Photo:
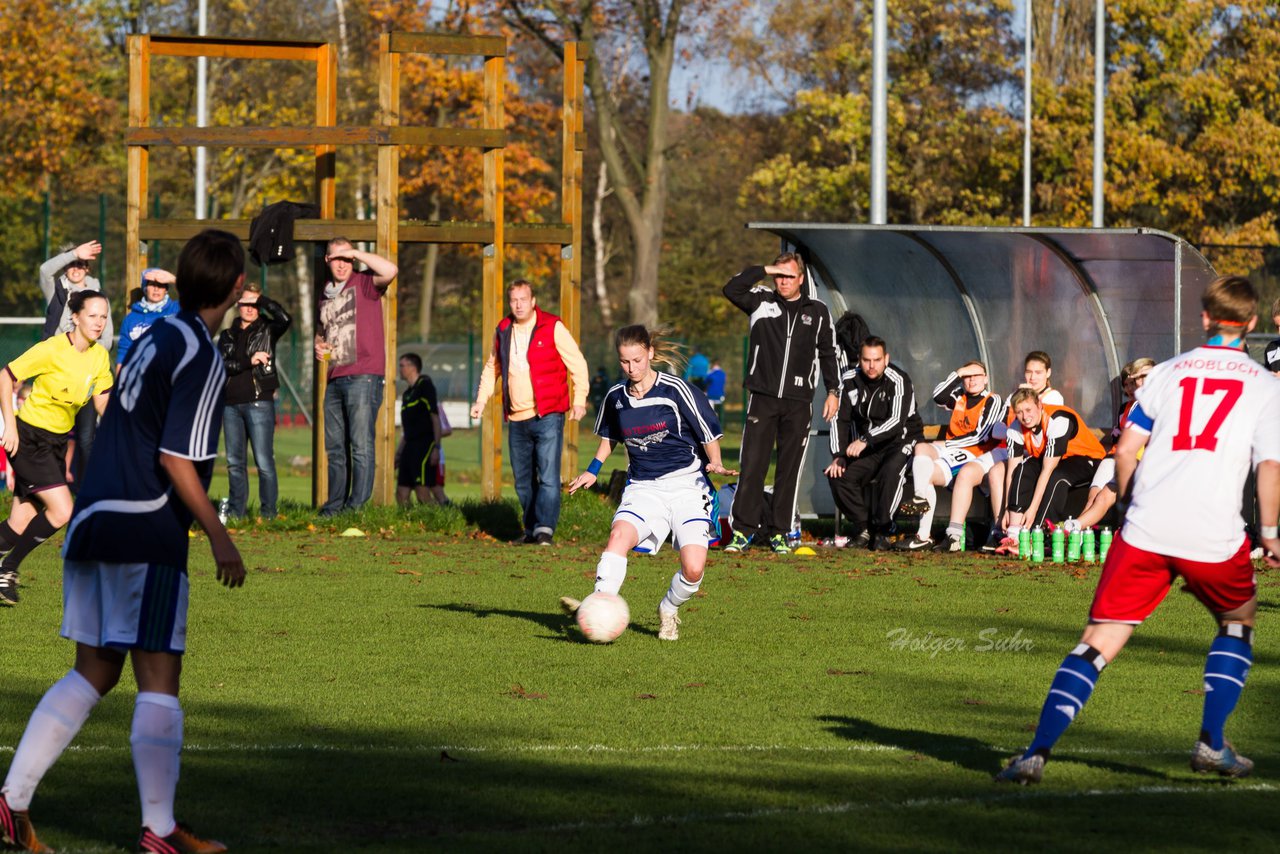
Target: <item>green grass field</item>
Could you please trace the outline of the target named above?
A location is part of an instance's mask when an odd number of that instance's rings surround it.
[[[1189,596],[1174,594],[1102,678],[1098,692],[1063,740],[1040,788],[996,788],[989,775],[1027,742],[1052,672],[1077,638],[1097,574],[971,557],[824,552],[813,558],[714,554],[701,595],[685,607],[681,641],[657,641],[655,607],[677,565],[673,553],[633,558],[623,593],[632,607],[632,628],[610,647],[586,644],[557,610],[557,597],[587,593],[612,508],[595,495],[568,499],[557,547],[510,547],[493,538],[517,529],[513,505],[418,510],[406,517],[386,508],[323,525],[302,514],[236,534],[251,574],[244,589],[229,592],[215,584],[205,539],[193,539],[191,647],[184,666],[185,748],[178,815],[239,851],[730,850],[972,851],[1002,848],[1177,851],[1274,848],[1280,831],[1275,802],[1280,772],[1280,644],[1270,622],[1280,608],[1280,573],[1263,571],[1256,666],[1228,734],[1259,766],[1254,778],[1229,784],[1191,774],[1185,761],[1199,726],[1201,670],[1213,627]],[[47,842],[64,851],[119,851],[136,839],[138,812],[128,742],[134,690],[128,680],[104,701],[39,791],[32,813]],[[22,604],[0,613],[6,656],[0,688],[0,764],[6,765],[38,696],[70,665],[72,646],[58,637],[61,588],[55,542],[24,564]],[[338,537],[348,524],[360,524],[369,537]]]

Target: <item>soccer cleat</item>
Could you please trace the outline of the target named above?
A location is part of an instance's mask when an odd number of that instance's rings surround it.
[[[899,541],[893,545],[894,550],[907,551],[918,551],[930,549],[935,544],[932,539],[923,538],[917,536]]]
[[[733,536],[730,542],[724,549],[725,552],[735,553],[744,552],[748,549],[751,543],[751,538],[743,534],[739,531],[734,531]]]
[[[1000,546],[1004,537],[1003,532],[996,528],[992,528],[987,539],[980,549],[983,553],[995,553]]]
[[[1254,766],[1253,761],[1236,753],[1233,746],[1229,741],[1224,741],[1223,749],[1215,751],[1203,741],[1196,741],[1189,765],[1193,771],[1200,773],[1214,772],[1224,777],[1242,778],[1250,774]]]
[[[885,551],[893,549],[893,545],[886,535],[878,533],[871,538],[870,542],[869,549],[873,551]]]
[[[1023,786],[1041,782],[1045,761],[1044,757],[1038,754],[1016,757],[1010,760],[1006,767],[994,776],[994,781],[1000,783],[1015,783]]]
[[[769,545],[773,553],[782,555],[791,554],[791,549],[787,543],[784,535],[780,534],[774,534],[769,541]]]
[[[569,615],[575,615],[581,604],[581,601],[577,599],[567,596],[560,597],[559,603],[562,611]]]
[[[959,553],[964,551],[964,547],[959,536],[955,535],[948,535],[943,539],[938,541],[933,550],[937,552]]]
[[[929,503],[923,499],[913,496],[912,498],[901,503],[898,509],[898,513],[903,516],[910,517],[919,517],[926,513],[930,508]]]
[[[18,573],[15,571],[0,571],[0,606],[13,606],[19,603],[18,582]]]
[[[1005,536],[1001,541],[998,547],[994,549],[994,554],[1005,556],[1017,556],[1019,553],[1019,548],[1018,541],[1011,537]]]
[[[162,838],[144,826],[137,846],[140,852],[154,852],[154,854],[215,854],[229,850],[223,843],[198,837],[187,825],[179,822],[172,833]]]
[[[4,795],[0,792],[0,845],[4,850],[34,852],[41,854],[53,854],[53,850],[39,841],[30,820],[29,811],[15,811],[10,808]]]
[[[658,635],[658,640],[673,641],[678,640],[680,620],[677,612],[666,613],[659,605],[658,612],[660,624]]]

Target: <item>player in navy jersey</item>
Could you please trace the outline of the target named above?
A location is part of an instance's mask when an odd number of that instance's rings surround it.
[[[99,428],[97,443],[73,510],[64,547],[64,617],[61,634],[76,643],[75,667],[44,695],[31,716],[0,793],[0,838],[17,850],[46,851],[33,830],[27,809],[42,777],[71,742],[98,701],[118,683],[127,656],[131,658],[138,689],[130,738],[142,809],[140,850],[158,852],[211,852],[227,850],[222,844],[202,839],[173,817],[184,716],[178,700],[182,656],[186,643],[188,534],[193,518],[208,534],[219,581],[231,588],[243,584],[244,563],[206,495],[217,451],[226,370],[210,336],[238,300],[243,282],[244,252],[235,235],[208,229],[186,243],[176,269],[181,312],[154,324],[129,352]]]
[[[1263,544],[1270,566],[1280,566],[1276,521],[1280,511],[1280,382],[1241,352],[1240,344],[1256,322],[1257,293],[1247,279],[1222,276],[1204,292],[1202,319],[1208,343],[1154,367],[1140,389],[1115,452],[1119,496],[1133,495],[1122,529],[1108,555],[1081,640],[1056,671],[1030,747],[995,776],[998,782],[1038,783],[1053,746],[1088,700],[1105,666],[1123,649],[1133,632],[1160,604],[1176,578],[1210,611],[1219,627],[1205,663],[1203,718],[1191,759],[1192,770],[1230,777],[1246,777],[1254,766],[1224,738],[1225,723],[1239,699],[1252,662],[1253,627],[1257,608],[1257,586],[1241,509],[1241,492],[1254,465]]]
[[[617,444],[625,443],[628,457],[628,483],[614,517],[607,546],[598,563],[595,591],[617,594],[626,576],[627,555],[633,549],[654,554],[673,533],[681,564],[658,608],[661,640],[678,640],[678,608],[698,591],[715,522],[715,492],[706,474],[737,475],[722,465],[719,446],[720,424],[704,393],[678,377],[652,369],[654,360],[673,365],[676,358],[668,345],[641,325],[632,325],[618,331],[615,342],[625,381],[610,388],[600,408],[595,430],[602,440],[588,469],[570,484],[570,493],[594,484],[602,465]],[[576,611],[579,601],[566,596],[560,601],[566,612]]]

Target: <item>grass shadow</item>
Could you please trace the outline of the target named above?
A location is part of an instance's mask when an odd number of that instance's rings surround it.
[[[573,618],[562,613],[536,612],[521,610],[498,608],[488,608],[471,603],[450,603],[448,604],[420,604],[418,607],[471,615],[480,618],[499,616],[526,620],[558,634],[553,639],[585,644],[590,644],[580,633],[567,631],[573,624]],[[649,627],[630,622],[628,626],[628,631],[653,637],[657,637],[657,631]]]
[[[499,540],[512,540],[524,533],[523,523],[517,507],[514,503],[507,501],[485,501],[481,502],[465,501],[456,505],[468,524]]]
[[[863,719],[828,715],[816,719],[826,724],[828,731],[839,737],[854,741],[894,745],[910,751],[987,775],[993,775],[1008,758],[1007,754],[978,739],[939,733],[882,726]],[[1169,779],[1166,774],[1148,768],[1092,757],[1074,756],[1068,753],[1055,754],[1055,759],[1067,759],[1098,769],[1162,780]]]

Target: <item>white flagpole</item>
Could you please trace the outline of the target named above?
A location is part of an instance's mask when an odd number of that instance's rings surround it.
[[[875,0],[873,8],[873,60],[872,105],[871,172],[871,224],[883,224],[887,223],[886,184],[886,126],[887,122],[886,91],[887,64],[886,51],[886,0]]]

